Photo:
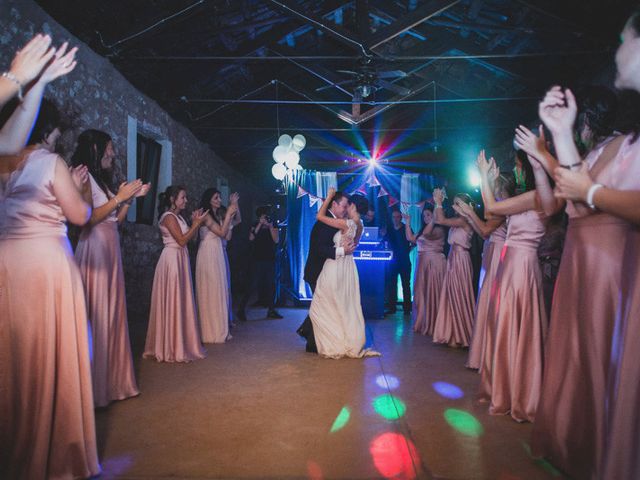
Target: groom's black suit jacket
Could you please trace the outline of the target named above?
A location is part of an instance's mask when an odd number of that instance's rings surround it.
[[[338,229],[334,228],[319,221],[314,224],[311,232],[309,252],[304,271],[304,279],[311,287],[315,291],[315,286],[318,278],[321,272],[327,258],[335,259],[336,249],[334,246],[333,238]]]

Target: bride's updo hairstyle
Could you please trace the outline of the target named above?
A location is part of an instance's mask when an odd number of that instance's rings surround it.
[[[350,203],[353,203],[356,207],[356,209],[360,216],[365,216],[369,208],[369,203],[366,197],[362,195],[356,195],[358,194],[350,196]]]
[[[167,187],[165,191],[159,194],[158,199],[158,218],[160,218],[163,213],[171,209],[173,203],[181,191],[186,191],[185,187],[178,185],[172,185]]]

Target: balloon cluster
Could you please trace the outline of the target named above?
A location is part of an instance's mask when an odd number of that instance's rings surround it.
[[[304,136],[299,133],[292,138],[289,134],[284,134],[279,137],[278,143],[273,152],[273,158],[276,163],[272,166],[272,175],[278,180],[284,180],[288,170],[303,169],[299,164],[300,158],[299,152],[306,147],[306,140]]]

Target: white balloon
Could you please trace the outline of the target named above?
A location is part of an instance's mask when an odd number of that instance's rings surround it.
[[[285,178],[287,170],[284,164],[280,163],[277,163],[272,166],[272,175],[278,180],[282,180]]]
[[[294,151],[289,151],[286,156],[285,163],[286,167],[290,169],[295,169],[298,164],[299,164],[300,158],[298,152]]]
[[[292,142],[293,146],[292,148],[297,152],[299,152],[306,147],[306,140],[304,136],[300,134],[298,134],[293,137]]]
[[[276,146],[273,152],[273,158],[275,162],[280,163],[284,163],[284,162],[289,151],[284,147],[280,145]]]
[[[292,138],[289,134],[284,134],[279,137],[278,144],[280,146],[282,146],[288,150],[291,148],[292,144]]]

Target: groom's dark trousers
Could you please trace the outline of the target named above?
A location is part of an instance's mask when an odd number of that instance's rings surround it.
[[[312,228],[310,240],[309,253],[305,266],[304,279],[310,286],[312,293],[314,293],[317,281],[327,258],[335,259],[336,255],[336,249],[333,242],[333,237],[338,230],[321,222],[316,222]],[[306,351],[309,352],[317,353],[312,323],[308,315],[296,332],[307,340]]]

